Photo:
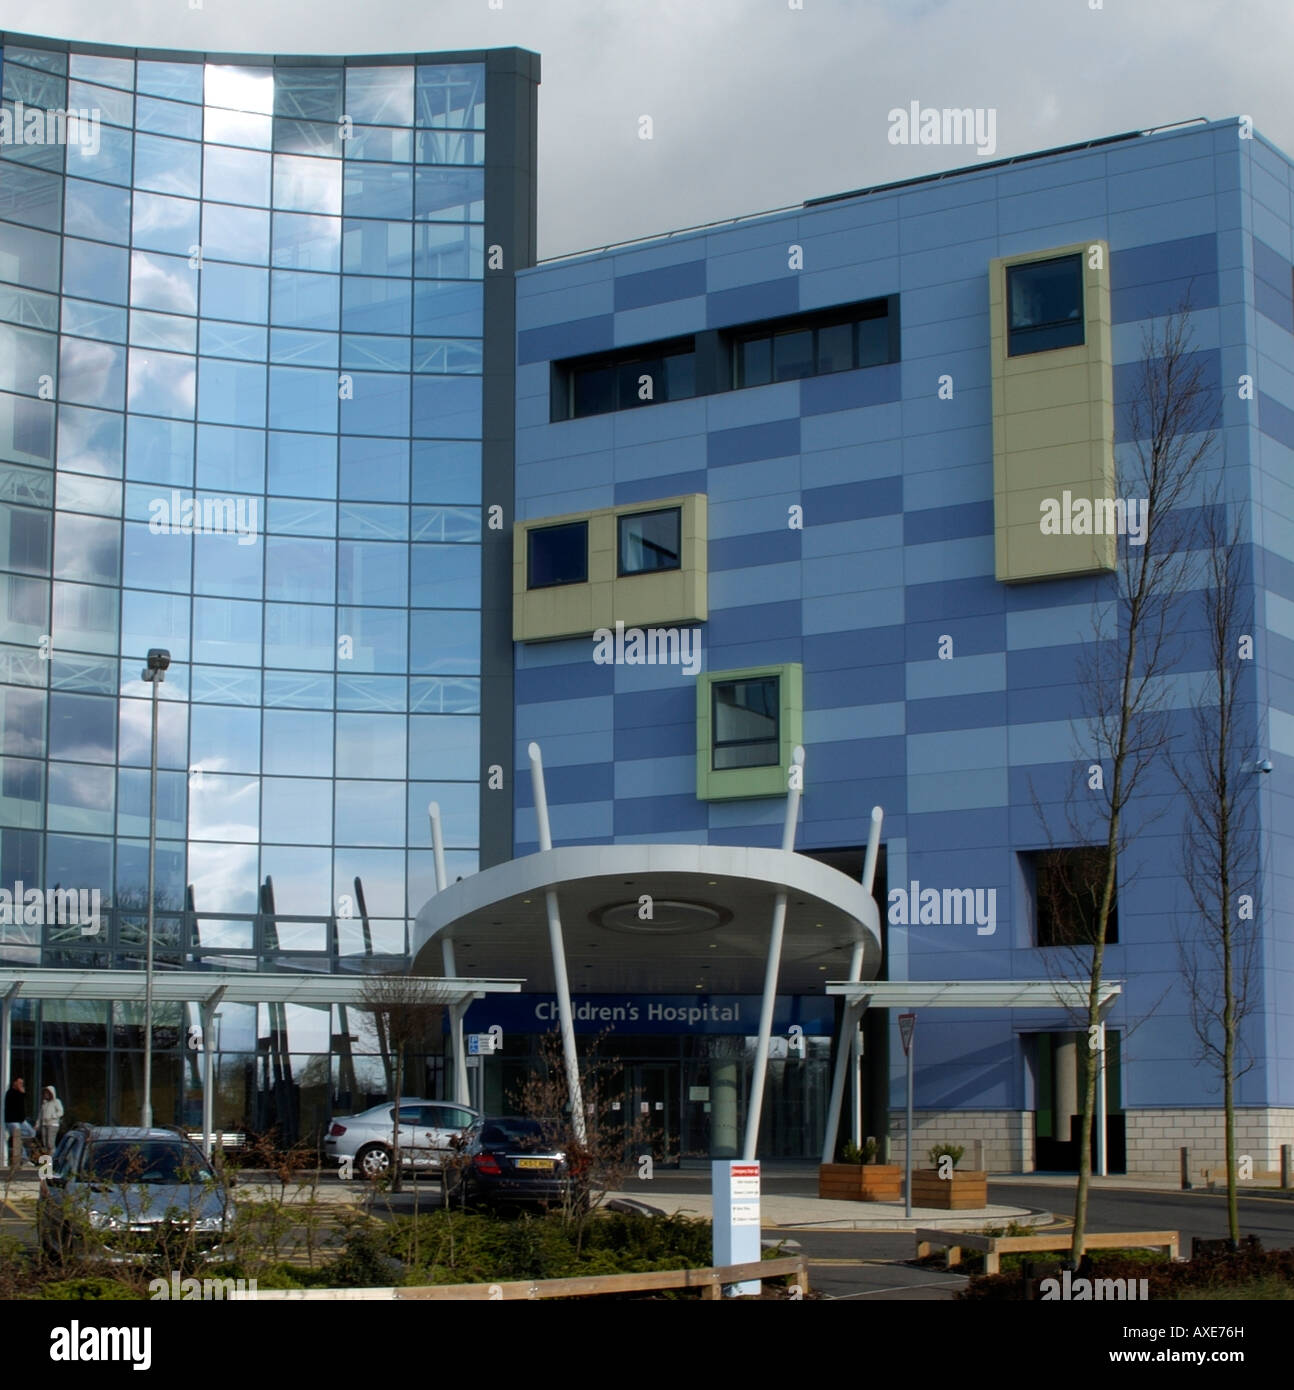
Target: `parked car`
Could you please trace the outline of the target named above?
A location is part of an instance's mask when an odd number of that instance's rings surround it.
[[[382,1176],[390,1170],[393,1158],[397,1107],[389,1101],[358,1114],[331,1118],[325,1132],[323,1149],[326,1156],[339,1162],[345,1170],[348,1159],[352,1177],[363,1180]],[[450,1102],[403,1098],[399,1103],[399,1144],[402,1168],[439,1172],[452,1139],[480,1119],[478,1111]]]
[[[572,1196],[572,1175],[566,1152],[550,1141],[551,1127],[534,1118],[513,1116],[482,1117],[456,1147],[464,1162],[452,1165],[450,1199],[464,1207],[539,1206],[560,1206]]]
[[[198,1147],[177,1131],[161,1128],[82,1126],[68,1132],[54,1150],[51,1175],[41,1181],[37,1205],[37,1229],[42,1244],[49,1253],[73,1253],[114,1263],[140,1263],[156,1257],[169,1247],[209,1261],[227,1257],[225,1244],[237,1212],[226,1184],[212,1170]]]

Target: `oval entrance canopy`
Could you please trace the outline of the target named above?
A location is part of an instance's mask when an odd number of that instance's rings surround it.
[[[546,893],[557,893],[571,987],[575,993],[633,991],[679,993],[701,988],[710,993],[757,993],[762,987],[774,901],[780,891],[788,897],[779,991],[788,994],[819,992],[827,980],[847,978],[854,947],[862,948],[862,979],[876,975],[881,955],[878,908],[861,884],[835,869],[792,851],[740,846],[656,844],[563,846],[506,862],[451,884],[426,903],[417,916],[412,940],[414,973],[440,973],[446,942],[464,975],[523,977],[529,990],[547,991],[554,987],[546,914]]]

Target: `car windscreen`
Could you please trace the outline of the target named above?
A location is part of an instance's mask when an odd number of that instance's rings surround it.
[[[205,1165],[197,1151],[186,1146],[162,1141],[111,1141],[92,1144],[87,1154],[83,1172],[87,1178],[122,1183],[164,1183],[203,1182],[211,1179],[212,1173]]]
[[[546,1142],[544,1130],[539,1121],[523,1118],[486,1121],[481,1132],[481,1143],[487,1145],[517,1145],[533,1149],[545,1146]]]

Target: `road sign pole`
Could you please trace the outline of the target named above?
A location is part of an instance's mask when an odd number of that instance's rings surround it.
[[[912,1213],[912,1165],[914,1048],[915,1014],[904,1014],[899,1016],[899,1026],[907,1063],[906,1090],[906,1144],[905,1167],[905,1218],[911,1219]]]

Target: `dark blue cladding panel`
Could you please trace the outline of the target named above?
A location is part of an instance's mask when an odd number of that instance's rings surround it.
[[[696,261],[674,266],[616,277],[614,284],[614,306],[617,311],[630,309],[702,295],[706,287],[706,265],[704,261]]]
[[[1215,307],[1219,301],[1217,242],[1214,233],[1151,244],[1111,253],[1111,317],[1115,324],[1170,314],[1188,301],[1193,310]]]
[[[908,545],[926,544],[952,539],[991,534],[994,528],[994,507],[991,501],[910,511],[904,515],[904,543]]]
[[[1258,395],[1259,411],[1259,430],[1289,448],[1294,449],[1294,411],[1259,391]]]
[[[908,701],[906,708],[906,733],[916,734],[975,728],[997,727],[1006,723],[1006,692],[998,691]]]
[[[638,834],[658,834],[665,830],[671,834],[706,829],[708,822],[707,803],[698,801],[694,794],[663,797],[624,798],[616,801],[614,816],[614,835],[619,836]]]
[[[1256,278],[1254,285],[1254,301],[1257,311],[1287,331],[1294,331],[1294,302],[1288,289],[1284,292],[1272,286],[1265,281]]]
[[[614,768],[613,764],[595,764],[564,766],[545,765],[544,776],[547,799],[553,805],[610,800],[614,797]],[[534,807],[530,776],[516,778],[517,808]]]
[[[689,690],[692,703],[688,722],[617,729],[614,738],[614,757],[621,763],[637,760],[690,755],[696,751],[695,694]]]
[[[863,668],[844,668],[806,673],[806,703],[810,696],[812,709],[836,709],[856,705],[861,699],[870,705],[904,701],[906,691],[906,667],[900,663],[888,664],[870,663]]]
[[[707,462],[710,467],[726,466],[765,459],[798,455],[800,448],[800,421],[798,417],[709,433],[707,437]]]
[[[743,536],[708,541],[708,566],[711,574],[717,571],[800,560],[801,551],[801,532],[785,528],[779,531],[754,533]]]
[[[711,293],[707,300],[707,326],[711,328],[727,327],[795,313],[799,308],[799,277],[793,273],[784,278]]]
[[[617,483],[615,489],[615,501],[616,505],[706,492],[706,473],[702,470],[685,472]]]
[[[709,627],[708,645],[711,650],[720,645],[735,645],[781,638],[796,638],[793,650],[780,659],[786,661],[800,660],[798,638],[802,628],[801,604],[798,599],[784,602],[752,605],[712,611]]]
[[[834,373],[823,376],[804,379],[801,383],[801,408],[803,415],[810,416],[893,402],[901,399],[901,375],[898,363],[855,371]]]
[[[1291,264],[1277,252],[1256,237],[1252,239],[1254,275],[1256,279],[1263,281],[1288,295],[1291,290]]]
[[[903,509],[903,480],[900,475],[872,480],[804,490],[804,518],[806,525],[824,525],[859,519],[900,514]]]
[[[941,618],[997,613],[1005,610],[1007,590],[989,575],[920,585],[909,585],[905,592],[906,613],[911,622],[935,621]]]
[[[515,698],[518,705],[541,703],[546,701],[610,695],[614,692],[614,666],[597,664],[591,661],[570,665],[516,669],[515,675]]]
[[[885,626],[805,636],[804,640],[803,659],[806,673],[816,671],[856,670],[905,661],[905,629],[900,626]],[[840,703],[847,705],[857,703],[858,688]],[[827,707],[834,702],[815,698],[815,707]],[[869,703],[875,701],[868,688],[866,698]]]
[[[612,315],[600,315],[518,332],[518,365],[540,361],[548,361],[611,350],[614,345],[614,319]]]
[[[1115,443],[1127,443],[1133,438],[1130,410],[1132,404],[1143,389],[1145,365],[1141,360],[1114,365],[1113,382],[1115,409]],[[1221,359],[1219,349],[1208,349],[1191,353],[1182,359],[1182,372],[1190,372],[1199,367],[1201,389],[1208,395],[1216,396],[1221,390]]]
[[[696,704],[695,689],[691,684],[656,690],[620,692],[615,701],[615,726],[617,731],[635,728],[649,728],[657,724],[687,723],[694,724]]]

